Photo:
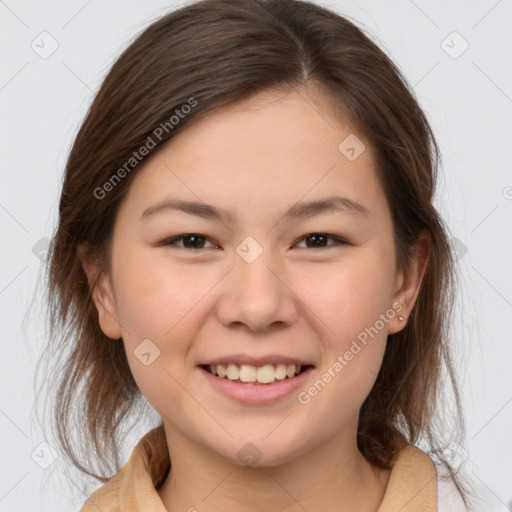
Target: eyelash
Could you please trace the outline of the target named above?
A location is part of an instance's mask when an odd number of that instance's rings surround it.
[[[183,234],[164,240],[161,245],[168,246],[174,246],[182,249],[196,251],[202,250],[208,248],[189,248],[181,246],[177,246],[175,242],[182,240],[186,237],[192,237],[192,236],[207,240],[213,243],[209,238],[200,234],[196,233],[186,233],[188,234]],[[349,245],[349,243],[343,239],[337,236],[332,235],[327,233],[314,232],[303,236],[299,239],[299,243],[308,237],[315,235],[319,235],[330,239],[335,241],[335,244],[330,244],[324,247],[318,247],[321,249],[327,249],[327,248],[339,245]],[[304,249],[315,249],[315,247],[307,247]]]

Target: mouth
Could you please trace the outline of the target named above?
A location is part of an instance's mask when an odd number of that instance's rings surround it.
[[[259,366],[244,364],[226,363],[224,360],[224,364],[202,364],[197,367],[204,379],[204,383],[216,393],[242,404],[251,405],[267,406],[284,399],[288,399],[298,393],[300,388],[306,386],[315,368],[314,365],[286,363],[266,363]]]
[[[312,368],[314,365],[304,365],[280,363],[257,366],[246,364],[239,365],[234,363],[226,364],[210,364],[200,365],[200,367],[212,375],[225,380],[242,384],[253,385],[270,385],[276,382],[288,380],[292,379]]]

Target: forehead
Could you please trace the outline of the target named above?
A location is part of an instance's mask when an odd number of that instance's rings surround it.
[[[263,217],[275,206],[279,210],[301,200],[313,201],[336,193],[368,206],[373,214],[380,214],[387,206],[375,171],[372,149],[361,134],[356,134],[351,125],[329,116],[327,103],[320,97],[300,92],[267,91],[221,108],[188,126],[146,161],[137,172],[125,202],[130,204],[130,211],[140,215],[146,208],[170,196],[218,205],[224,209]]]

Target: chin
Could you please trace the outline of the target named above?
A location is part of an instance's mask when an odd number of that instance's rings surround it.
[[[280,466],[291,461],[299,456],[297,446],[303,447],[303,443],[297,439],[295,440],[289,435],[283,436],[275,435],[274,439],[269,439],[273,434],[266,438],[270,431],[266,431],[263,435],[259,435],[253,437],[245,435],[230,441],[232,450],[228,455],[230,461],[240,466],[260,468]]]

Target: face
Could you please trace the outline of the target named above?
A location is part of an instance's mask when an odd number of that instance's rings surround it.
[[[330,117],[317,96],[267,91],[211,114],[184,130],[146,162],[135,178],[115,220],[112,251],[112,272],[95,299],[104,333],[112,338],[122,337],[131,370],[143,395],[163,418],[167,434],[184,439],[203,450],[241,464],[253,449],[261,464],[280,464],[345,433],[353,444],[359,409],[374,383],[383,358],[387,335],[403,327],[397,314],[406,315],[418,291],[396,269],[391,214],[376,174],[372,152],[363,135]],[[245,380],[259,375],[261,380],[276,378],[274,383],[235,382],[210,374],[204,365],[221,362],[234,379],[239,365]],[[271,364],[284,364],[286,369],[295,362],[307,370],[284,380],[277,365],[277,376],[259,368]]]

